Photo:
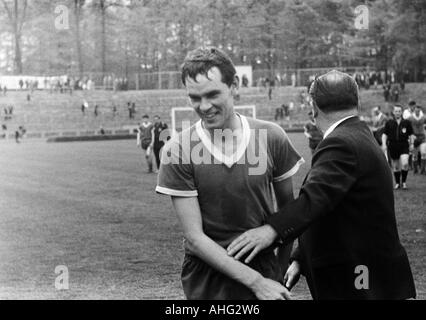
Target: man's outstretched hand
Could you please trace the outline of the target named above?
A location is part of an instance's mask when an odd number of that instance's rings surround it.
[[[301,273],[301,268],[299,262],[296,260],[294,260],[289,267],[284,277],[284,283],[287,289],[290,290],[294,287],[295,284],[299,281]]]
[[[245,263],[249,263],[258,253],[273,244],[278,235],[274,229],[269,225],[264,225],[264,226],[249,230],[242,234],[238,237],[229,245],[227,249],[228,255],[232,256],[238,260],[246,254],[251,252],[249,256],[245,259]]]
[[[261,276],[256,279],[251,286],[251,288],[254,293],[259,300],[292,300],[289,290],[279,283],[271,279],[265,278]]]

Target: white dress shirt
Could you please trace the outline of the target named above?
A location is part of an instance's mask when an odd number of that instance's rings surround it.
[[[353,117],[357,117],[357,115],[351,115],[339,120],[331,125],[325,132],[323,138],[324,139],[335,130],[336,127],[346,120]]]

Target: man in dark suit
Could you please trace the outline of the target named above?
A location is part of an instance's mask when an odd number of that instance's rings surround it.
[[[246,232],[235,239],[228,247],[228,254],[238,259],[245,256],[250,252],[258,253],[278,238],[285,244],[299,237],[299,247],[293,252],[291,263],[284,278],[287,287],[291,288],[297,281],[301,272],[306,277],[313,299],[406,299],[415,297],[415,287],[407,255],[399,240],[395,215],[392,175],[384,155],[367,125],[358,118],[359,99],[357,85],[352,77],[334,70],[314,80],[310,92],[313,99],[314,114],[319,127],[324,133],[324,139],[318,146],[313,156],[311,169],[304,181],[298,199],[286,204],[280,211],[266,219],[264,226]]]

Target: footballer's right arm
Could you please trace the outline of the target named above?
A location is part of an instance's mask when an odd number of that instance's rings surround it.
[[[226,250],[216,243],[203,232],[201,213],[197,197],[176,197],[172,196],[172,201],[179,220],[183,229],[184,236],[187,241],[190,251],[212,267],[222,273],[246,286],[253,291],[257,298],[263,300],[275,300],[290,299],[290,294],[286,288],[279,283],[273,280],[265,278],[258,272],[229,256]]]

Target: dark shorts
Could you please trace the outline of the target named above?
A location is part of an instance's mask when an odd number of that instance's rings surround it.
[[[199,258],[189,254],[185,254],[183,263],[181,276],[182,284],[185,295],[188,300],[256,300],[256,296],[249,288],[238,282],[215,270]],[[283,268],[280,264],[273,250],[269,250],[266,252],[258,255],[250,262],[249,266],[259,272],[265,277],[282,283],[283,273]]]
[[[147,150],[147,149],[151,143],[151,140],[142,140],[141,142],[141,146],[143,150]]]
[[[408,142],[404,143],[390,143],[389,146],[389,153],[392,160],[396,160],[400,159],[400,156],[404,154],[409,154],[409,147]]]
[[[416,148],[420,146],[422,144],[426,142],[425,135],[416,135],[416,138],[414,142],[414,147]]]

